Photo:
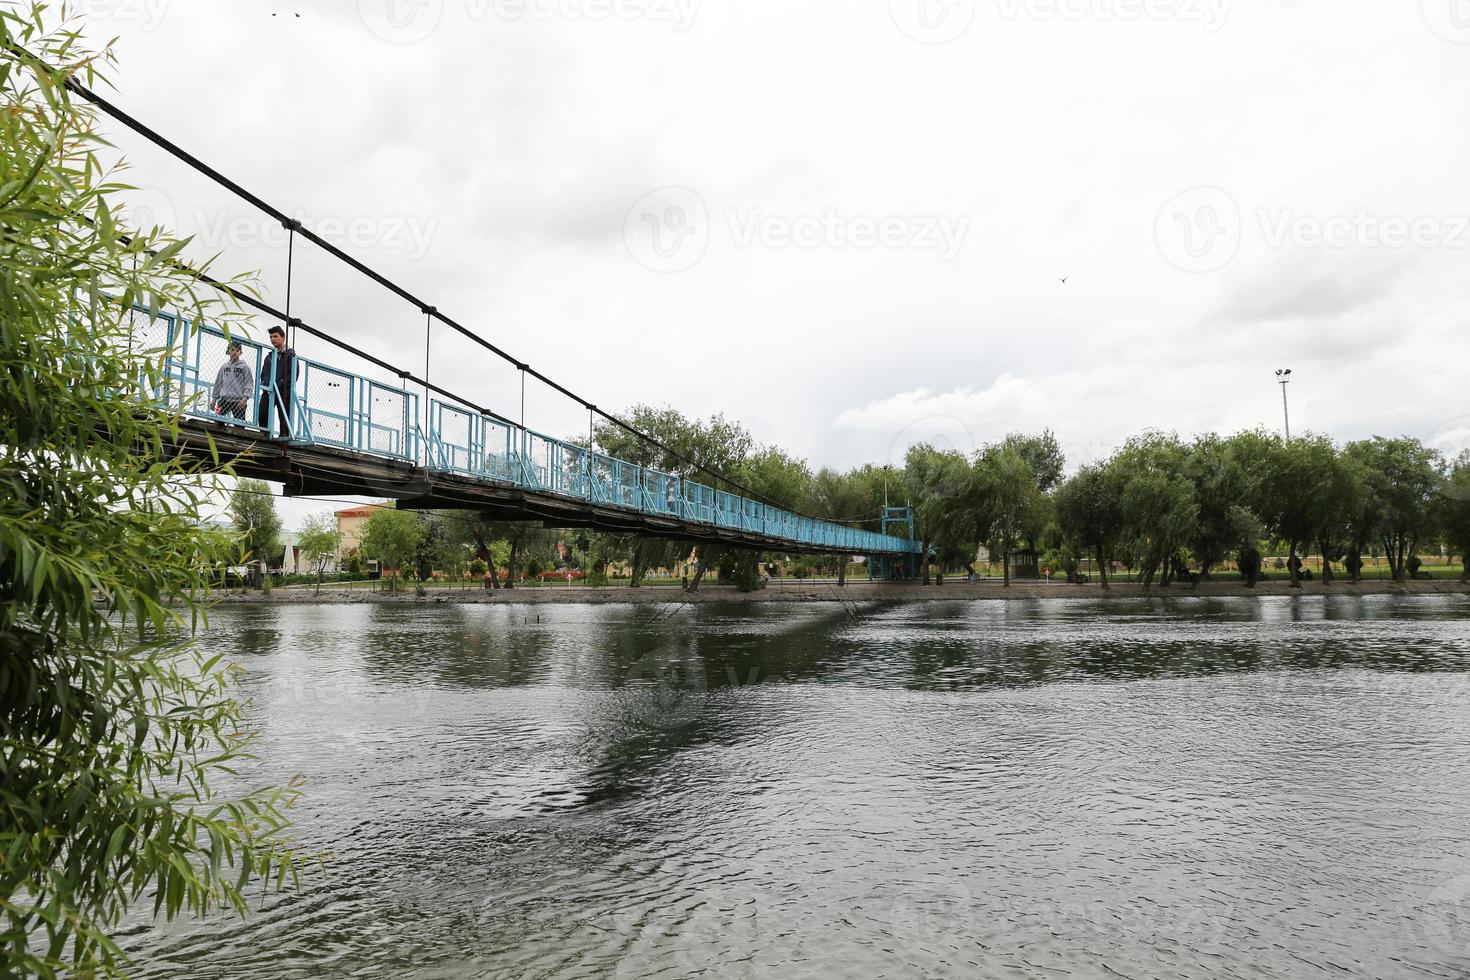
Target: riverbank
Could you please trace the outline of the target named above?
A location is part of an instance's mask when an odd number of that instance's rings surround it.
[[[859,582],[841,588],[826,584],[780,583],[755,592],[742,593],[730,586],[703,585],[697,593],[686,593],[676,586],[539,588],[498,589],[428,589],[423,597],[410,589],[397,593],[323,588],[318,595],[310,588],[276,588],[268,595],[257,591],[216,593],[211,597],[222,604],[330,604],[353,603],[425,604],[568,604],[707,602],[901,602],[951,600],[999,601],[1047,599],[1099,600],[1104,599],[1234,597],[1344,595],[1470,595],[1470,585],[1447,581],[1333,583],[1309,582],[1294,590],[1285,582],[1263,582],[1250,590],[1237,581],[1204,582],[1197,588],[1186,586],[1145,589],[1136,584],[1118,583],[1105,590],[1099,584],[1071,585],[1024,582],[1005,587],[999,583],[950,581],[941,586]]]

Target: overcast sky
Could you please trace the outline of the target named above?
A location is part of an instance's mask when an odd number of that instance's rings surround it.
[[[95,38],[117,37],[116,103],[510,352],[605,407],[652,401],[701,416],[720,411],[815,465],[897,461],[909,443],[926,438],[967,450],[1015,430],[1054,429],[1075,467],[1148,427],[1194,433],[1282,423],[1275,369],[1291,367],[1291,427],[1339,437],[1412,434],[1453,449],[1470,443],[1465,376],[1470,359],[1469,2],[1457,0],[885,0],[839,5],[747,0],[375,0],[326,4],[173,0],[93,0],[81,4]],[[109,123],[144,192],[135,203],[218,252],[217,272],[259,271],[266,299],[284,303],[285,241],[266,219]],[[423,315],[309,247],[298,250],[292,312],[418,372],[424,361]],[[430,371],[432,379],[514,418],[521,409],[515,370],[437,330]],[[555,435],[584,431],[586,415],[534,384],[527,393],[527,423]],[[303,355],[341,361],[317,340],[301,340]],[[287,524],[322,504],[291,505]]]

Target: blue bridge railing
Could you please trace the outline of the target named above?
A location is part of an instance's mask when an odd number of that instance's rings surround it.
[[[922,546],[917,541],[804,517],[678,476],[622,460],[500,420],[447,400],[430,399],[421,421],[419,394],[297,355],[289,392],[262,382],[274,349],[170,314],[134,310],[134,332],[146,349],[164,352],[164,381],[153,397],[179,414],[242,427],[298,445],[324,445],[421,465],[430,470],[687,522],[758,534],[798,544],[854,554],[917,554]],[[230,346],[239,345],[238,359],[250,372],[249,396],[222,398],[221,369],[231,361]]]

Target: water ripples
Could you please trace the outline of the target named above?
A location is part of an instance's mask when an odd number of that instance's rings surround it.
[[[1308,598],[1115,602],[969,602],[843,606],[692,606],[655,615],[646,606],[236,607],[217,612],[205,643],[242,662],[262,759],[251,779],[307,776],[296,832],[304,846],[333,852],[299,892],[270,897],[249,919],[131,925],[123,939],[145,977],[1015,976],[1320,977],[1463,976],[1470,968],[1470,753],[1470,605],[1458,598]]]

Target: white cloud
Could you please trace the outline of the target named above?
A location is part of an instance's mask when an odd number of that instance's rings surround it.
[[[1215,31],[1184,18],[1031,17],[1032,5],[977,3],[970,23],[942,44],[914,40],[885,1],[838,9],[765,0],[700,4],[685,31],[650,18],[500,18],[481,4],[434,0],[442,15],[419,41],[388,43],[348,3],[279,16],[248,0],[172,0],[148,23],[92,3],[94,37],[121,35],[114,101],[274,203],[343,221],[413,216],[433,232],[414,249],[368,235],[354,252],[503,347],[604,406],[650,401],[743,419],[758,436],[826,464],[885,459],[923,417],[954,418],[978,440],[1050,424],[1081,455],[1150,427],[1192,430],[1278,422],[1274,367],[1293,366],[1292,408],[1302,424],[1348,438],[1381,428],[1429,432],[1457,411],[1470,299],[1464,252],[1351,242],[1347,248],[1274,247],[1258,215],[1452,217],[1470,212],[1462,187],[1470,133],[1461,123],[1465,52],[1427,25],[1417,4],[1359,0],[1227,4]],[[926,249],[743,247],[721,226],[689,269],[657,273],[637,263],[623,237],[633,202],[667,186],[693,189],[715,222],[731,210],[793,221],[831,211],[851,219],[945,215],[969,222],[962,246],[949,262]],[[292,312],[417,370],[422,366],[422,316],[311,249],[297,249]],[[1221,187],[1241,214],[1235,257],[1214,272],[1182,272],[1155,238],[1161,209],[1182,191]],[[434,379],[515,417],[521,399],[515,373],[467,344],[435,334]],[[136,138],[117,133],[137,183],[164,190],[178,214],[250,211]],[[216,271],[260,270],[267,299],[284,299],[284,247],[240,244],[222,254]],[[584,414],[534,385],[527,393],[527,420],[549,433],[582,431]],[[315,341],[301,344],[307,356],[340,357]]]

